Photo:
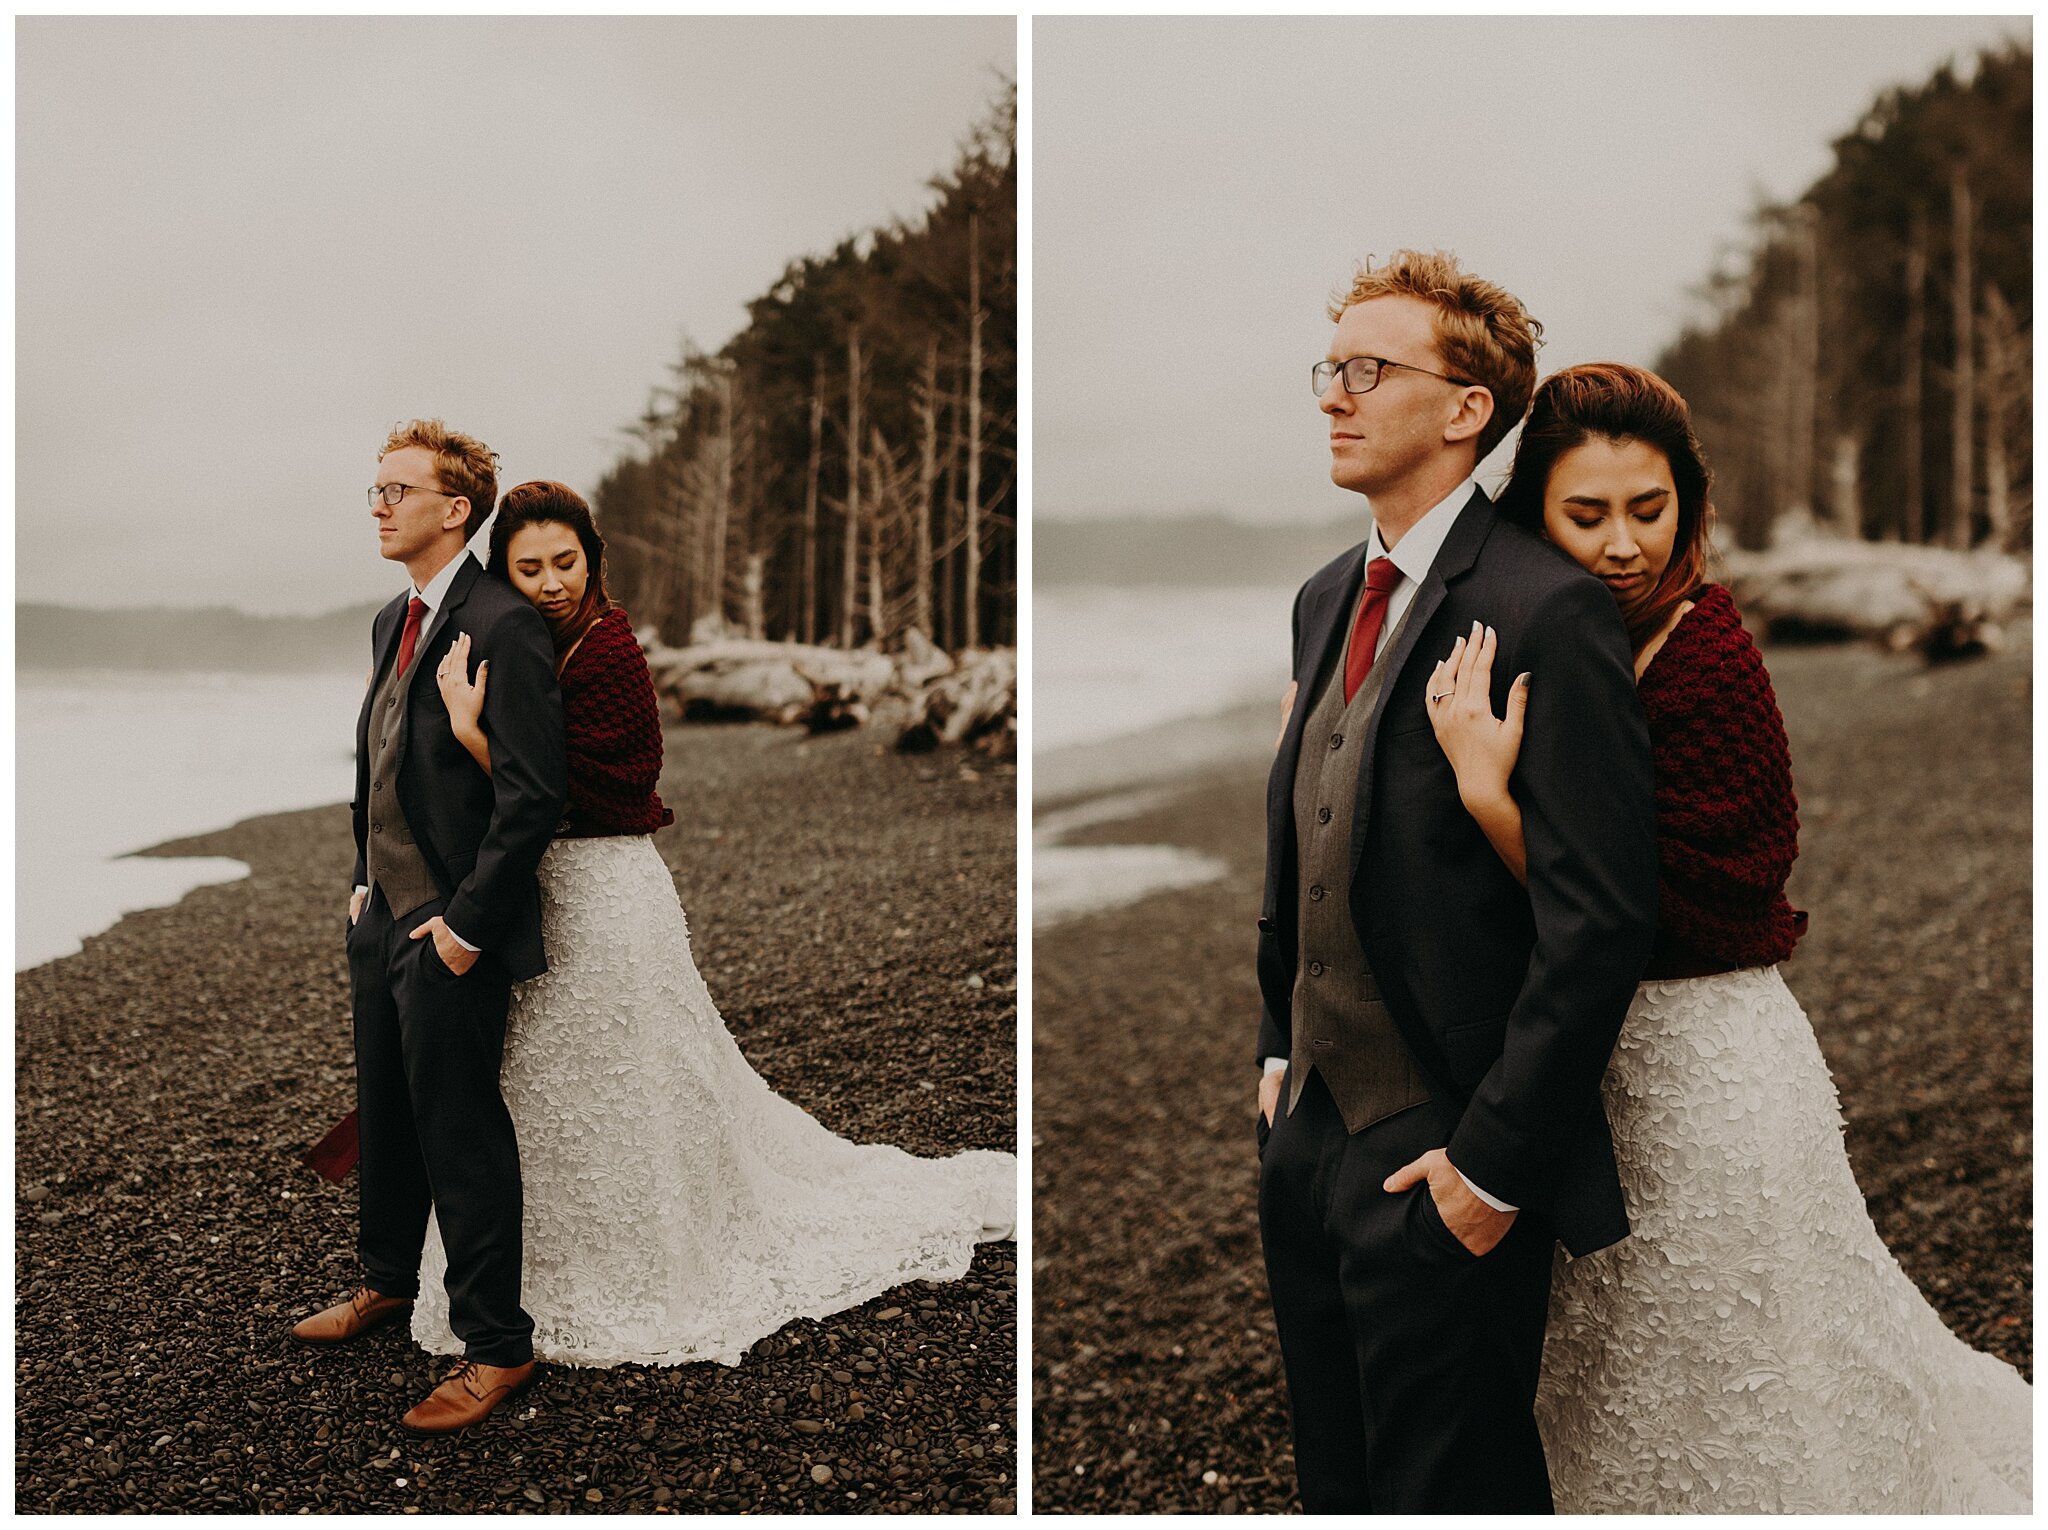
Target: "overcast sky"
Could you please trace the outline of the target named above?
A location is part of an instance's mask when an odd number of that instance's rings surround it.
[[[1013,19],[20,20],[17,24],[17,598],[102,606],[232,604],[254,612],[320,611],[393,593],[405,576],[379,558],[364,495],[388,427],[413,415],[440,415],[501,453],[501,487],[538,476],[592,488],[688,334],[706,349],[723,344],[791,259],[930,205],[926,187],[1016,68]]]
[[[1033,375],[1035,513],[1040,517],[1219,511],[1250,522],[1356,515],[1359,501],[1328,484],[1326,438],[1307,375],[1328,344],[1327,299],[1361,257],[1406,245],[1454,250],[1469,268],[1512,289],[1547,327],[1541,372],[1597,357],[1647,364],[1693,312],[1688,292],[1743,233],[1758,196],[1793,198],[1830,166],[1830,141],[1850,130],[1883,87],[1923,81],[1943,60],[2032,32],[2027,18],[1593,19],[1036,20],[1033,35],[1034,266]]]

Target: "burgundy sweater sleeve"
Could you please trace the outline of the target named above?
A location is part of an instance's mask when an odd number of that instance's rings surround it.
[[[573,837],[646,834],[675,821],[654,790],[662,765],[662,736],[657,701],[650,674],[623,609],[615,607],[590,628],[562,674],[569,768],[568,834]]]
[[[1770,965],[1789,956],[1806,922],[1783,895],[1797,852],[1798,822],[1786,733],[1766,669],[1725,588],[1709,585],[1646,670],[1639,692],[1650,727],[1655,771],[1660,880],[1660,947],[1690,951],[1738,967]]]

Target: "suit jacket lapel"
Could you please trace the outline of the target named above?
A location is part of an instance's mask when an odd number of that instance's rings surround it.
[[[1343,617],[1354,607],[1363,578],[1363,547],[1361,543],[1347,576],[1314,595],[1302,614],[1302,666],[1293,677],[1298,687],[1295,703],[1283,733],[1275,769],[1269,778],[1269,835],[1284,836],[1292,833],[1292,802],[1293,784],[1314,686],[1329,659],[1332,645],[1341,643],[1346,635]]]
[[[409,701],[412,688],[419,683],[422,673],[431,667],[425,662],[429,651],[466,599],[476,580],[482,573],[481,567],[466,551],[457,555],[462,561],[439,605],[424,621],[416,646],[413,667],[404,679]]]
[[[419,641],[422,653],[438,635],[442,628],[466,599],[482,571],[481,565],[466,550],[458,555],[462,564],[452,579],[450,586],[436,611],[430,616],[424,625]]]
[[[372,708],[379,684],[394,658],[406,597],[401,596],[380,609],[373,621],[373,666],[359,713],[357,729],[358,748],[364,773],[368,771],[369,734]]]
[[[1350,878],[1354,886],[1370,821],[1377,738],[1393,691],[1424,630],[1446,596],[1448,582],[1469,571],[1492,526],[1495,512],[1485,492],[1477,487],[1454,523],[1409,608],[1393,650],[1381,656],[1379,663],[1387,669],[1366,728],[1353,817],[1349,862]]]
[[[374,672],[372,678],[372,690],[394,661],[403,626],[404,615],[410,596],[409,592],[397,597],[380,611],[373,625],[373,650]]]
[[[413,690],[435,666],[430,660],[430,649],[467,597],[483,569],[466,550],[457,555],[462,561],[439,605],[423,622],[414,652],[412,667],[399,681],[407,699],[399,711],[398,731],[394,747],[397,752],[393,770],[402,768],[409,741],[409,730],[406,725]]]

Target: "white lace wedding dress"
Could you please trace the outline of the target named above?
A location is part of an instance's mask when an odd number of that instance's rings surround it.
[[[1633,1235],[1619,1244],[1557,1268],[1537,1411],[1559,1512],[2028,1512],[2031,1498],[2032,1389],[2009,1365],[1969,1347],[1948,1330],[1879,1239],[1849,1166],[1836,1093],[1806,1016],[1774,967],[1640,985],[1604,1086]]]
[[[749,1346],[791,1320],[841,1311],[911,1280],[955,1280],[969,1268],[975,1243],[1013,1236],[1017,1161],[1012,1154],[976,1150],[937,1160],[841,1139],[765,1084],[728,1034],[695,964],[670,874],[648,836],[557,840],[539,868],[549,973],[514,987],[500,1081],[518,1136],[524,1189],[523,1305],[535,1321],[536,1358],[568,1365],[739,1363]],[[430,1219],[412,1333],[430,1352],[461,1353],[447,1320],[444,1249]]]

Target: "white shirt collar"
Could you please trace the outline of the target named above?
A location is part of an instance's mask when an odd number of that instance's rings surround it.
[[[1366,552],[1367,561],[1380,556],[1389,556],[1406,580],[1417,584],[1426,577],[1445,539],[1477,485],[1476,475],[1468,478],[1430,510],[1400,538],[1397,547],[1390,552],[1384,547],[1376,520],[1369,537]]]
[[[430,614],[438,611],[456,575],[461,569],[463,561],[471,555],[466,546],[440,570],[428,583],[424,589],[415,589],[415,596],[425,604]]]

